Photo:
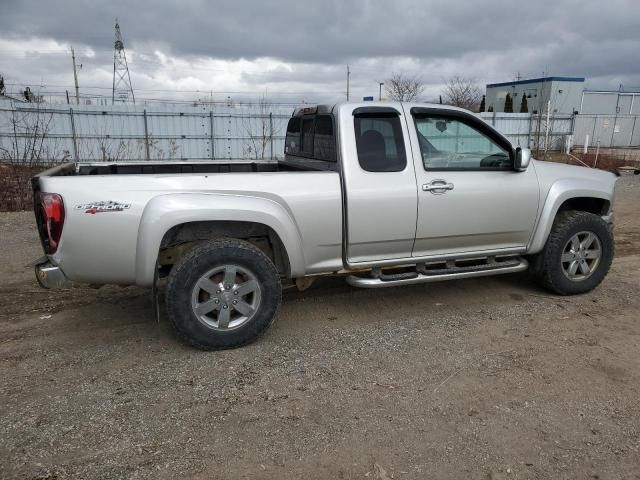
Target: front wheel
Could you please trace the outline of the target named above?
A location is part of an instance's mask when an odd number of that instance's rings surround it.
[[[544,287],[559,295],[571,295],[589,292],[601,283],[608,272],[614,255],[614,244],[613,235],[609,226],[601,217],[591,213],[579,211],[566,211],[558,214],[544,248],[541,252],[534,257],[532,267],[534,273]]]
[[[241,346],[255,340],[273,323],[281,300],[281,285],[278,272],[271,260],[261,251],[250,243],[235,239],[221,239],[197,246],[190,251],[175,264],[169,276],[166,293],[166,300],[168,317],[178,335],[195,347],[206,350],[226,349]]]

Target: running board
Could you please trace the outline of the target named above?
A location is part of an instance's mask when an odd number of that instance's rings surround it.
[[[345,279],[350,285],[363,288],[379,288],[460,279],[519,272],[528,269],[528,261],[521,257],[512,257],[502,260],[498,260],[494,257],[488,257],[483,265],[457,266],[455,261],[440,262],[446,268],[432,268],[427,264],[417,265],[415,271],[393,274],[385,274],[379,269],[372,269],[371,276],[365,277],[350,275]]]

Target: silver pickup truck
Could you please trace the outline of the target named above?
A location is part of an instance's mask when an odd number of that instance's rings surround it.
[[[344,275],[350,285],[368,288],[388,287],[531,270],[542,284],[559,295],[577,294],[593,290],[607,274],[614,254],[612,200],[616,176],[603,171],[532,160],[530,150],[516,147],[487,123],[465,110],[437,105],[402,103],[349,103],[296,109],[287,126],[284,160],[268,162],[66,164],[52,169],[33,178],[35,214],[45,254],[36,264],[36,276],[42,287],[65,287],[78,283],[133,285],[155,288],[166,280],[166,312],[178,335],[198,349],[231,348],[251,342],[267,329],[277,315],[283,283],[305,289],[318,275]]]

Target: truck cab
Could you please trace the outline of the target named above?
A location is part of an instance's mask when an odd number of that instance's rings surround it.
[[[386,103],[376,104],[365,103],[305,108],[296,111],[287,128],[285,148],[285,162],[294,165],[313,165],[319,168],[341,172],[343,188],[345,261],[350,266],[392,264],[398,259],[420,258],[491,252],[520,252],[528,246],[535,225],[540,201],[540,191],[534,165],[517,165],[518,151],[507,139],[475,115],[461,109],[415,104]],[[340,125],[338,141],[336,133]]]

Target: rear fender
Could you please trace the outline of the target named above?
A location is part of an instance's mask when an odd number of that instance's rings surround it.
[[[143,212],[138,232],[136,252],[136,285],[149,286],[153,283],[157,259],[162,239],[166,232],[173,227],[185,223],[204,221],[233,221],[254,222],[268,226],[280,237],[288,256],[292,277],[304,275],[305,267],[301,235],[295,222],[288,210],[281,204],[266,198],[217,193],[213,194],[191,193],[159,195],[149,201]]]

